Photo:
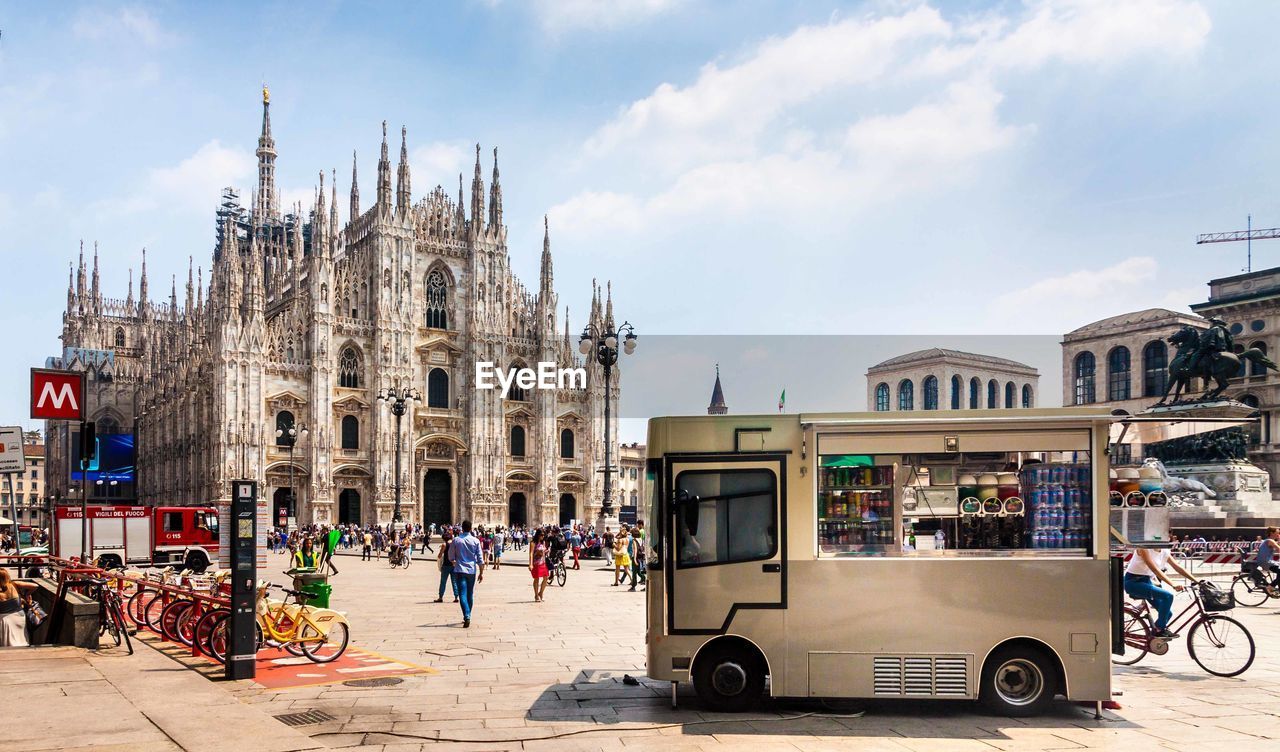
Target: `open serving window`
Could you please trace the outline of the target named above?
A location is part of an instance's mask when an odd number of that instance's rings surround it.
[[[1005,553],[1027,555],[1088,555],[1093,549],[1094,469],[1088,428],[1054,430],[919,432],[896,434],[820,434],[817,485],[818,552],[820,557],[871,555],[951,555]]]

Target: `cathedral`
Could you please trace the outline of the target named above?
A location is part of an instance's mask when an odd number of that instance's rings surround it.
[[[101,295],[96,246],[89,274],[83,248],[69,283],[62,335],[63,354],[49,365],[87,372],[87,411],[101,434],[134,434],[137,472],[128,484],[87,483],[73,478],[75,425],[48,423],[50,496],[65,504],[86,493],[95,502],[162,504],[228,503],[232,479],[256,478],[273,524],[391,523],[399,488],[403,520],[424,523],[470,519],[479,524],[534,524],[596,519],[600,509],[605,441],[602,417],[606,398],[617,410],[617,374],[607,396],[600,365],[580,359],[566,318],[560,329],[549,235],[545,230],[537,290],[527,289],[511,272],[496,149],[487,200],[478,147],[468,203],[461,174],[456,200],[440,186],[413,200],[405,129],[394,177],[384,123],[374,202],[362,208],[354,158],[347,221],[341,222],[335,176],[320,173],[312,207],[280,207],[268,92],[264,88],[257,185],[248,210],[228,188],[216,213],[216,238],[207,288],[202,273],[190,269],[182,297],[175,278],[167,301],[151,296],[144,250],[136,299],[132,271],[125,300]],[[539,363],[586,370],[587,381],[554,389],[478,389],[474,382],[480,361],[502,370],[539,367]],[[594,285],[587,326],[612,327],[612,296]],[[413,392],[401,418],[381,395],[391,389]]]

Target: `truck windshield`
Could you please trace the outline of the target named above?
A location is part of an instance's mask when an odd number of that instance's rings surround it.
[[[211,513],[207,513],[205,516],[205,525],[212,533],[216,534],[219,529],[219,519],[217,514]]]

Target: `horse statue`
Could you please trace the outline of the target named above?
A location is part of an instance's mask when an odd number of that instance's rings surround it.
[[[1167,339],[1176,347],[1176,353],[1169,365],[1169,383],[1164,398],[1157,404],[1176,403],[1191,390],[1192,378],[1202,378],[1207,386],[1211,380],[1217,383],[1212,387],[1208,387],[1198,400],[1209,401],[1220,397],[1229,385],[1229,380],[1239,375],[1243,362],[1255,363],[1272,370],[1280,371],[1280,367],[1261,350],[1254,347],[1233,352],[1229,350],[1201,353],[1201,332],[1191,326],[1184,326]]]
[[[1203,494],[1205,498],[1216,498],[1216,492],[1204,483],[1194,479],[1171,476],[1161,460],[1154,458],[1145,458],[1142,467],[1155,467],[1161,475],[1163,490],[1171,499],[1176,495],[1181,496],[1189,494]]]

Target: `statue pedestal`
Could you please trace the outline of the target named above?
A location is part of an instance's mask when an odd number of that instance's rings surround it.
[[[603,535],[607,526],[610,531],[616,535],[620,527],[620,520],[616,513],[607,516],[603,514],[597,516],[595,524],[595,530],[597,535]]]
[[[1266,471],[1246,460],[1226,460],[1226,461],[1166,466],[1171,476],[1198,480],[1216,492],[1216,498],[1208,498],[1192,502],[1196,505],[1190,507],[1180,506],[1172,507],[1172,513],[1175,519],[1185,517],[1209,517],[1224,518],[1228,515],[1268,514],[1275,504],[1272,499],[1269,476]]]

